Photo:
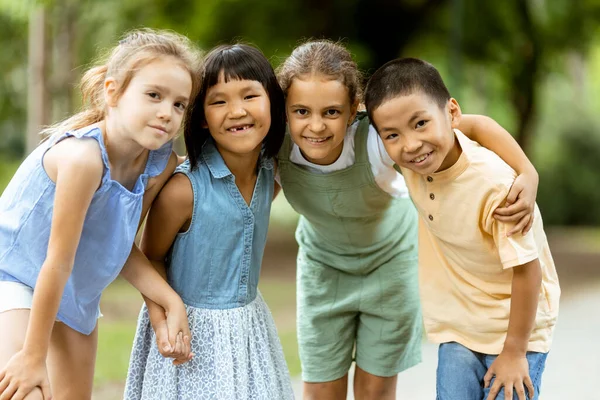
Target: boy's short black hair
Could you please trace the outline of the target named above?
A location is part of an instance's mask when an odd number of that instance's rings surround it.
[[[396,97],[409,95],[419,91],[425,94],[435,101],[440,107],[444,107],[451,96],[438,71],[434,66],[427,62],[419,59],[411,58],[399,58],[388,62],[379,68],[372,76],[369,80],[365,92],[365,104],[369,118],[373,123],[372,112],[386,101]]]
[[[225,82],[232,80],[251,80],[260,82],[269,96],[271,119],[271,125],[263,143],[265,157],[275,157],[278,153],[284,139],[286,123],[285,104],[284,94],[278,82],[272,66],[262,52],[257,48],[248,44],[238,43],[230,45],[220,45],[212,49],[205,57],[201,71],[201,83],[199,92],[193,104],[188,108],[184,130],[184,138],[191,168],[196,168],[203,144],[211,137],[208,129],[202,126],[205,120],[204,103],[208,90],[218,83],[221,71],[223,71]]]

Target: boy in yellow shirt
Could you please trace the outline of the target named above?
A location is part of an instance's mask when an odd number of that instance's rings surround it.
[[[420,261],[420,288],[425,326],[429,340],[439,344],[436,390],[439,400],[502,399],[538,399],[542,375],[557,316],[560,291],[558,279],[537,206],[532,229],[524,235],[520,233],[508,235],[513,225],[495,220],[493,213],[496,208],[503,205],[516,174],[500,157],[470,140],[456,129],[461,117],[461,110],[456,100],[451,97],[438,71],[428,62],[407,58],[390,61],[375,72],[367,86],[365,101],[370,119],[378,131],[390,156],[401,169],[426,231],[421,237],[430,242],[421,244]]]

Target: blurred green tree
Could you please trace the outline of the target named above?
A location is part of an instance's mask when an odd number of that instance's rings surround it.
[[[449,81],[454,94],[469,91],[472,101],[464,101],[475,109],[482,103],[489,103],[496,113],[514,117],[507,126],[530,155],[532,143],[540,144],[533,137],[540,112],[553,113],[540,107],[544,99],[541,90],[552,84],[549,75],[563,74],[575,87],[586,88],[584,61],[591,43],[597,42],[600,14],[600,0],[508,0],[501,2],[484,2],[476,0],[304,0],[205,0],[201,2],[193,0],[105,0],[101,2],[92,0],[0,0],[0,23],[3,27],[1,61],[4,69],[0,82],[0,152],[23,155],[27,99],[27,22],[33,8],[41,4],[46,8],[49,57],[48,70],[49,114],[53,122],[74,111],[79,101],[75,87],[81,73],[126,30],[143,26],[172,29],[187,35],[205,49],[220,43],[240,40],[257,44],[276,66],[301,41],[312,38],[327,38],[343,41],[350,48],[367,77],[384,62],[401,55],[423,57],[435,54],[434,61]],[[587,107],[585,96],[576,97],[585,90],[574,90],[572,107]],[[558,134],[568,134],[569,129],[550,127]],[[571,222],[582,218],[557,219],[556,222]],[[552,162],[559,164],[561,157],[551,157]],[[544,125],[544,138],[549,133]]]
[[[538,114],[539,90],[548,72],[559,69],[564,71],[566,66],[557,62],[570,52],[586,53],[592,40],[597,37],[600,18],[600,0],[575,1],[569,0],[508,0],[501,2],[483,2],[476,0],[462,0],[464,3],[463,46],[464,57],[474,62],[485,66],[491,73],[498,74],[507,85],[507,93],[517,116],[517,124],[513,134],[525,150],[530,150],[534,124]]]

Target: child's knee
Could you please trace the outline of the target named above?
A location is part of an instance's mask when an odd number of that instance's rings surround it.
[[[453,342],[448,342],[440,345],[438,353],[438,372],[448,373],[460,375],[465,371],[478,371],[485,367],[479,354],[472,351],[459,343]]]
[[[480,399],[483,388],[482,383],[486,370],[481,354],[476,353],[461,345],[454,342],[441,344],[438,353],[438,363],[436,383],[436,388],[438,399],[445,400],[461,400]]]

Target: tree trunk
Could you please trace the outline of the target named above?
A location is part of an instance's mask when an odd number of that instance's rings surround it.
[[[518,118],[517,129],[515,133],[515,138],[526,153],[531,148],[535,118],[537,114],[537,87],[539,83],[539,68],[541,48],[535,25],[529,8],[528,1],[517,1],[517,8],[520,25],[523,29],[524,36],[524,42],[519,50],[521,65],[516,68],[512,77],[513,104],[517,112]]]
[[[48,123],[48,109],[46,79],[46,74],[48,54],[47,50],[46,11],[43,4],[35,7],[30,16],[29,21],[29,46],[28,93],[28,104],[26,140],[26,150],[28,154],[38,145],[41,139],[39,132],[42,127]]]
[[[77,6],[72,0],[62,0],[59,7],[55,7],[55,12],[54,21],[56,25],[54,41],[55,49],[51,89],[52,103],[51,105],[53,109],[52,118],[55,121],[64,119],[73,113],[73,88],[76,82],[75,72],[75,48],[74,44],[75,32],[75,25],[77,18]]]

